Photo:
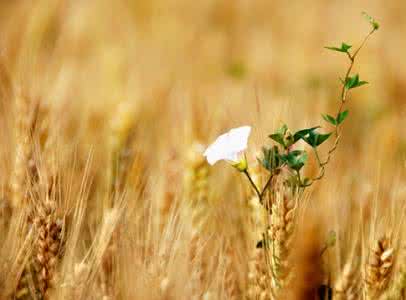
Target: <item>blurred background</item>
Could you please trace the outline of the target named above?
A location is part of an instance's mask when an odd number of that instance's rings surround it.
[[[206,164],[201,151],[218,136],[233,127],[252,125],[253,131],[247,153],[250,166],[260,180],[261,170],[255,170],[256,156],[270,140],[267,136],[286,122],[292,131],[322,124],[324,133],[333,129],[322,119],[321,114],[335,114],[340,103],[340,77],[344,77],[349,62],[345,54],[326,50],[324,46],[339,46],[343,42],[358,47],[372,27],[361,14],[365,11],[380,23],[380,28],[370,39],[357,58],[353,72],[370,83],[351,91],[346,107],[351,112],[343,126],[341,142],[326,170],[325,178],[307,189],[299,209],[315,208],[310,217],[298,220],[298,225],[313,223],[316,232],[335,230],[340,246],[329,252],[339,268],[362,238],[362,252],[368,254],[368,235],[390,235],[400,246],[406,195],[406,62],[404,55],[406,48],[406,1],[396,0],[341,1],[216,0],[189,1],[185,0],[36,0],[2,0],[0,4],[0,200],[9,198],[11,186],[26,198],[27,177],[38,181],[37,166],[50,173],[64,192],[58,207],[61,216],[67,219],[67,242],[72,243],[71,254],[60,259],[64,266],[59,273],[64,284],[82,257],[95,275],[104,256],[108,258],[107,268],[100,273],[110,277],[113,272],[109,260],[117,258],[117,280],[111,280],[112,286],[129,299],[162,299],[154,296],[162,286],[162,263],[172,262],[168,257],[175,257],[174,263],[166,266],[169,278],[177,283],[178,299],[191,299],[192,291],[184,290],[184,283],[191,280],[188,256],[183,254],[203,242],[214,263],[209,277],[217,278],[218,290],[223,291],[223,271],[215,260],[232,255],[224,250],[229,243],[238,255],[237,277],[244,277],[248,268],[247,259],[266,227],[261,224],[256,232],[244,223],[256,204],[248,183],[235,170],[220,163],[213,167]],[[94,299],[109,299],[92,292],[100,290],[97,277],[89,288],[86,281],[81,281]],[[315,158],[310,155],[304,176],[313,177],[317,174]],[[120,246],[109,254],[109,239],[117,235],[125,247]],[[17,226],[10,226],[9,236],[18,241]],[[328,141],[321,146],[322,160],[333,141]],[[38,209],[40,201],[29,202],[28,209]],[[3,260],[8,262],[9,244],[5,244]],[[185,214],[181,208],[188,201],[192,209]],[[10,267],[1,272],[8,283]],[[6,204],[0,203],[0,211],[10,211]],[[15,176],[20,185],[10,184]]]
[[[58,123],[67,132],[65,141],[73,141],[81,147],[94,150],[96,159],[107,129],[117,110],[133,113],[138,125],[137,144],[153,164],[157,156],[180,149],[195,139],[206,145],[217,135],[230,127],[249,124],[255,128],[250,152],[255,153],[266,140],[267,135],[285,122],[293,129],[322,123],[321,113],[334,113],[339,102],[340,79],[349,63],[343,54],[326,50],[323,46],[340,45],[342,41],[357,47],[371,27],[360,13],[365,10],[382,25],[359,55],[354,71],[371,84],[352,91],[348,105],[350,116],[343,130],[343,139],[327,177],[343,172],[349,178],[369,178],[372,182],[378,174],[386,174],[378,180],[391,182],[400,176],[405,165],[406,149],[406,62],[403,58],[406,46],[406,21],[402,14],[406,8],[405,1],[308,1],[224,0],[186,1],[182,0],[116,1],[61,1],[41,0],[37,1],[1,1],[0,13],[0,92],[2,111],[3,134],[7,134],[7,119],[14,117],[9,112],[15,90],[59,106]]]

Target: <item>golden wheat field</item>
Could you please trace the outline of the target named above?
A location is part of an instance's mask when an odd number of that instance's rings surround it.
[[[179,300],[378,299],[406,299],[406,253],[404,216],[406,207],[406,17],[406,2],[400,0],[376,1],[181,0],[66,0],[8,1],[0,1],[0,299],[146,299]]]

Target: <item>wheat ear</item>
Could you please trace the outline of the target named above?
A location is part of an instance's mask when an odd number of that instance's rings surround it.
[[[110,123],[109,147],[110,151],[110,171],[108,180],[109,184],[110,193],[115,192],[121,192],[123,189],[128,176],[129,170],[134,158],[134,154],[131,148],[134,138],[136,121],[135,114],[135,105],[131,102],[127,101],[120,104]],[[112,207],[114,203],[108,203],[108,208]]]
[[[398,272],[396,272],[395,278],[393,284],[384,294],[382,298],[384,300],[390,300],[405,299],[406,297],[406,267],[404,259],[404,253],[402,253],[402,263],[400,264]]]
[[[90,272],[89,267],[86,263],[82,262],[75,264],[71,277],[70,282],[68,283],[70,287],[68,299],[75,300],[82,299],[83,294],[85,289],[86,289],[86,283],[89,272]]]
[[[225,271],[224,280],[225,292],[228,299],[233,300],[237,300],[242,298],[242,292],[240,288],[238,276],[238,269],[236,265],[236,256],[235,251],[230,244],[225,253]]]
[[[374,246],[370,249],[368,261],[366,266],[365,279],[365,293],[367,299],[376,299],[381,296],[381,295],[388,285],[390,280],[394,262],[394,249],[391,245],[390,240],[386,237],[382,237],[374,242]]]
[[[35,262],[34,266],[36,267],[39,290],[43,299],[48,297],[47,293],[52,285],[59,257],[60,250],[62,242],[62,220],[56,217],[55,212],[55,202],[47,200],[44,204],[43,210],[39,212],[38,216],[34,220],[34,224],[38,231],[38,238],[36,242],[37,250],[36,248]]]
[[[135,107],[133,102],[126,101],[120,103],[110,122],[109,131],[109,169],[107,181],[108,183],[108,191],[104,208],[107,213],[116,206],[115,200],[124,192],[134,157],[132,149],[134,138],[136,121],[135,114]],[[101,258],[101,268],[98,276],[99,286],[104,298],[109,299],[114,296],[113,283],[114,279],[113,273],[116,264],[115,257],[117,253],[117,243],[119,242],[120,234],[117,226],[113,231],[111,236]]]
[[[180,164],[176,152],[171,151],[166,160],[164,166],[164,189],[162,197],[159,200],[159,216],[158,222],[160,231],[162,232],[170,217],[170,213],[174,211],[178,206],[176,202],[177,192],[179,188],[178,184],[182,179],[180,170],[179,166]]]
[[[24,241],[16,260],[16,267],[13,271],[17,271],[17,286],[13,289],[11,298],[19,299],[23,300],[28,299],[37,299],[37,291],[36,286],[34,280],[35,271],[32,267],[32,244],[33,231],[32,229],[28,231],[27,236]],[[10,276],[13,277],[13,275]]]
[[[192,271],[193,293],[195,297],[201,297],[201,287],[205,281],[207,269],[207,263],[202,246],[207,228],[209,202],[208,201],[208,189],[209,167],[206,161],[202,155],[204,147],[199,143],[193,143],[187,154],[187,158],[184,181],[185,195],[187,202],[187,207],[185,207],[185,213],[184,218],[190,220],[192,233],[189,255],[192,262],[191,264],[194,268]]]
[[[294,229],[296,212],[296,197],[291,193],[284,190],[275,191],[272,203],[272,211],[270,228],[271,250],[272,284],[274,293],[277,294],[282,287],[287,285],[288,278],[290,271],[289,258]]]
[[[249,300],[258,300],[256,299],[265,300],[269,300],[273,299],[271,289],[271,276],[269,266],[268,268],[267,256],[265,252],[267,250],[260,248],[254,250],[254,254],[249,263],[248,284],[247,294],[246,298]]]
[[[335,285],[334,294],[335,299],[339,300],[343,300],[347,299],[350,300],[359,298],[360,288],[359,284],[360,280],[359,263],[352,261],[348,261],[344,266],[342,271],[340,272],[339,276]]]
[[[246,235],[249,237],[248,246],[250,249],[255,250],[255,247],[258,241],[262,239],[267,226],[267,222],[268,213],[264,207],[260,202],[257,194],[254,191],[250,196],[247,202],[247,221],[245,225],[246,229]],[[263,183],[261,171],[261,166],[258,164],[253,166],[250,171],[251,176],[254,183],[257,187],[262,187]]]
[[[19,207],[23,203],[29,188],[28,183],[29,176],[26,175],[34,169],[33,156],[32,137],[37,117],[38,105],[33,105],[29,98],[19,93],[17,94],[15,102],[16,119],[15,130],[15,139],[16,145],[15,152],[14,167],[10,182],[10,187],[12,194],[11,201],[14,208]]]
[[[271,299],[271,276],[267,261],[268,261],[270,256],[268,249],[262,248],[257,248],[257,244],[263,240],[263,235],[266,229],[267,225],[268,212],[260,202],[256,193],[254,193],[249,197],[248,204],[248,221],[246,225],[247,229],[247,236],[250,237],[248,243],[250,254],[250,259],[248,265],[248,272],[246,298],[250,300],[259,299]],[[257,187],[261,187],[263,183],[260,165],[259,164],[250,169],[250,173],[254,183]]]

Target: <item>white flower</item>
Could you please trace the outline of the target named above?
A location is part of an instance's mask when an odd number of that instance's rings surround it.
[[[241,127],[232,129],[228,132],[219,136],[206,150],[203,155],[206,157],[209,164],[212,165],[221,160],[225,160],[230,162],[234,165],[240,164],[241,162],[245,162],[245,158],[243,157],[243,153],[246,148],[248,144],[248,140],[251,130],[251,126],[245,126]]]

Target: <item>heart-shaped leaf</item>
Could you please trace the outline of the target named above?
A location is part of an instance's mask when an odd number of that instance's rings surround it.
[[[301,150],[290,151],[289,153],[282,156],[281,157],[284,162],[292,169],[298,171],[302,168],[307,160],[307,156],[308,157],[306,152]]]
[[[322,116],[324,120],[333,125],[337,125],[337,120],[333,117],[332,116],[327,114],[323,114]]]
[[[343,42],[341,45],[341,47],[334,47],[328,46],[330,47],[324,47],[327,49],[340,52],[347,53],[348,53],[348,51],[352,46],[347,44]]]
[[[294,142],[296,142],[301,139],[305,139],[303,138],[310,134],[309,133],[314,131],[319,128],[321,127],[319,126],[315,126],[317,127],[314,127],[297,131],[294,135]]]
[[[349,113],[349,111],[347,110],[345,111],[344,111],[338,114],[336,120],[336,122],[338,125],[342,123],[347,117]]]
[[[308,144],[314,148],[318,147],[320,145],[326,141],[331,135],[331,133],[325,134],[320,134],[316,132],[312,131],[313,132],[310,132],[308,136],[303,139],[308,143]]]

